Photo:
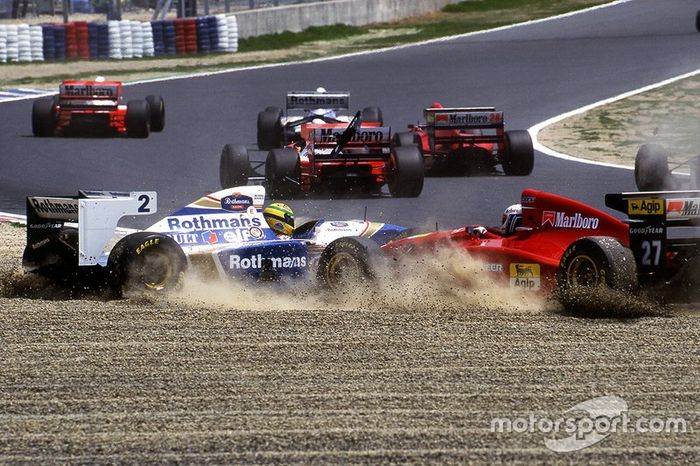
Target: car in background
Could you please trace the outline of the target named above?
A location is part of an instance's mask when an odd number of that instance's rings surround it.
[[[643,144],[639,149],[635,158],[635,180],[637,188],[641,191],[663,191],[683,189],[700,189],[700,155],[688,157],[673,166],[669,165],[669,153],[663,146],[656,144]],[[682,176],[674,176],[673,171],[685,167],[690,176],[689,180],[684,180]]]
[[[391,195],[399,197],[417,197],[423,189],[424,173],[422,157],[417,146],[393,147],[390,128],[373,121],[366,123],[362,121],[362,112],[358,112],[350,122],[320,123],[307,121],[300,126],[300,135],[295,141],[284,147],[270,150],[266,157],[264,178],[269,194],[275,198],[291,198],[303,193],[320,192],[347,192],[357,189],[366,194],[378,194],[383,184],[387,185]],[[220,160],[220,181],[223,188],[246,184],[250,178],[251,166],[248,150],[244,145],[224,145]]]
[[[258,114],[257,123],[257,141],[258,149],[266,151],[276,148],[280,148],[297,141],[301,138],[301,129],[303,125],[309,123],[324,124],[346,124],[352,119],[348,112],[350,105],[350,93],[346,91],[327,91],[323,88],[319,88],[315,91],[292,91],[287,93],[285,111],[278,107],[270,106]],[[378,107],[366,107],[361,111],[364,123],[375,123],[379,126],[383,125],[382,110]]]
[[[39,99],[34,102],[32,110],[32,134],[37,137],[95,135],[124,135],[134,138],[147,138],[151,131],[159,132],[165,128],[165,106],[162,96],[148,95],[145,100],[131,100],[125,103],[123,99],[123,86],[121,81],[109,81],[99,78],[95,80],[65,80],[59,87],[58,95],[48,98]]]
[[[315,278],[319,257],[328,243],[342,236],[356,236],[383,244],[406,230],[396,225],[359,220],[340,221],[317,219],[300,225],[291,236],[277,236],[269,227],[262,214],[265,192],[263,186],[246,186],[227,189],[207,195],[182,208],[142,231],[120,229],[116,226],[121,218],[128,215],[149,215],[156,212],[157,196],[155,192],[132,192],[80,191],[77,196],[27,196],[27,244],[23,254],[24,270],[56,279],[76,281],[81,286],[108,286],[117,297],[130,293],[163,292],[178,288],[187,270],[206,280],[221,277],[235,280],[266,281],[280,281],[287,279]]]
[[[524,130],[504,131],[504,114],[492,107],[466,107],[444,108],[435,103],[433,107],[424,109],[425,124],[409,125],[409,131],[395,134],[395,144],[403,146],[418,145],[422,151],[426,170],[433,173],[454,174],[498,174],[496,167],[500,165],[504,174],[514,176],[525,176],[531,174],[534,163],[534,152],[532,140],[528,132]]]

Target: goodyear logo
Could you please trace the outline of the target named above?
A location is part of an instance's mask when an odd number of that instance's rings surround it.
[[[540,265],[533,263],[511,263],[509,267],[510,279],[510,286],[513,288],[518,288],[524,290],[540,290]]]
[[[628,202],[628,215],[664,215],[664,203],[663,199],[630,199]]]

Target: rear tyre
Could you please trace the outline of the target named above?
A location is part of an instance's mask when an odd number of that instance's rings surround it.
[[[398,133],[395,133],[393,137],[393,144],[396,146],[407,146],[420,145],[420,138],[418,134],[414,132],[402,132]]]
[[[378,107],[365,107],[362,111],[362,123],[378,123],[380,127],[384,125],[382,110]]]
[[[324,250],[320,257],[317,275],[320,284],[325,288],[335,293],[347,291],[349,287],[360,284],[369,284],[375,277],[376,261],[382,253],[379,246],[373,241],[367,238],[355,237],[344,237],[331,242]]]
[[[571,244],[562,255],[557,273],[557,293],[560,301],[568,309],[580,308],[588,302],[590,297],[610,289],[623,292],[633,292],[637,286],[637,272],[635,259],[631,250],[620,243],[617,239],[609,237],[587,237],[578,240]]]
[[[420,151],[417,146],[402,146],[392,148],[390,159],[388,179],[388,186],[391,194],[396,197],[415,197],[419,196],[422,190],[424,182],[424,174],[423,159]]]
[[[674,189],[675,184],[668,165],[668,154],[662,146],[655,144],[643,144],[639,149],[636,155],[635,162],[635,180],[637,187],[640,191],[661,191]]]
[[[55,100],[52,98],[47,98],[34,101],[32,109],[32,129],[34,137],[47,137],[53,135],[56,125],[56,121]]]
[[[534,164],[534,150],[532,140],[528,131],[522,130],[516,130],[505,132],[505,148],[502,160],[502,164],[504,173],[509,176],[526,176],[531,174]]]
[[[125,121],[128,136],[134,138],[147,138],[150,131],[150,108],[148,102],[143,100],[128,101]]]
[[[283,129],[281,120],[282,112],[279,108],[269,107],[264,111],[259,113],[257,123],[257,143],[260,150],[270,150],[274,148],[278,148],[283,142]]]
[[[115,246],[110,253],[108,261],[109,285],[115,297],[122,297],[126,294],[165,293],[176,289],[181,285],[187,266],[187,260],[180,246],[171,238],[163,234],[148,232],[137,232],[122,238]]]
[[[699,10],[696,15],[696,30],[700,32],[700,10]]]
[[[290,148],[272,149],[268,154],[265,167],[265,177],[268,191],[271,197],[276,198],[286,198],[293,197],[300,192],[300,166],[299,157],[295,149]]]
[[[163,130],[165,125],[165,107],[163,98],[160,96],[154,95],[150,95],[145,98],[149,105],[150,125],[150,129],[155,132],[159,132]]]
[[[237,186],[243,186],[247,184],[250,165],[248,152],[246,147],[242,145],[237,145],[227,144],[223,147],[220,159],[220,179],[221,187],[226,189]]]

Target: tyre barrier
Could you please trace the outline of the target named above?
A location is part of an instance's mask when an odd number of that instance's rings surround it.
[[[0,25],[0,63],[63,60],[117,59],[216,52],[236,52],[238,48],[238,29],[236,16],[222,15],[144,22],[126,20],[101,23],[80,21],[67,23],[48,23],[40,25],[16,24]]]

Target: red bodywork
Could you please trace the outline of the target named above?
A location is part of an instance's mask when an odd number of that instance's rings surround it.
[[[298,148],[300,155],[301,189],[304,193],[312,190],[314,186],[333,179],[345,180],[355,179],[369,185],[380,186],[386,182],[386,176],[389,165],[391,141],[389,128],[381,128],[378,123],[370,123],[362,124],[357,133],[338,155],[331,157],[330,153],[336,145],[334,134],[343,132],[348,124],[320,124],[308,123],[301,126],[300,134],[303,141],[303,150],[298,143],[289,146]],[[320,137],[321,132],[325,134]]]
[[[444,162],[449,158],[463,159],[467,157],[473,158],[477,157],[495,162],[497,157],[505,150],[503,112],[498,112],[491,108],[429,108],[424,110],[426,124],[409,125],[409,130],[417,135],[424,158],[426,169],[431,169],[438,163]],[[449,120],[457,116],[457,120]]]
[[[484,263],[484,273],[490,274],[513,287],[547,293],[554,291],[556,284],[556,274],[561,258],[567,247],[580,238],[591,236],[605,236],[617,238],[624,246],[629,246],[629,229],[627,224],[604,212],[577,201],[550,193],[526,188],[522,193],[523,223],[514,234],[505,237],[491,229],[483,238],[470,233],[468,227],[416,236],[388,243],[383,248],[388,254],[395,257],[414,252],[430,253],[440,248],[456,248],[467,251],[471,256]]]
[[[110,130],[122,134],[126,133],[126,127],[125,120],[127,107],[122,98],[122,82],[115,81],[67,80],[63,82],[59,89],[59,93],[56,103],[56,111],[57,119],[56,132],[60,133],[70,129],[79,130],[82,126],[103,130]]]

